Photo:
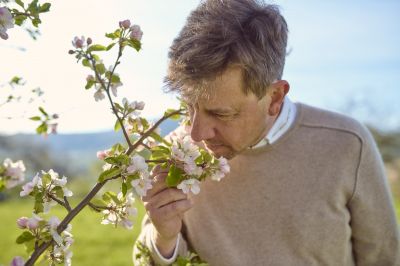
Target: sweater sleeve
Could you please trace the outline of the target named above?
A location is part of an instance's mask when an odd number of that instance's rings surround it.
[[[351,215],[351,221],[353,253],[357,265],[392,265],[400,266],[400,242],[399,231],[394,210],[394,206],[385,172],[384,166],[376,145],[368,130],[362,139],[359,163],[355,183],[353,195],[349,202],[349,208]]]
[[[136,241],[138,241],[149,250],[151,259],[151,261],[147,264],[153,266],[158,266],[171,265],[177,259],[178,255],[184,256],[187,254],[188,250],[186,242],[181,234],[179,234],[176,246],[173,254],[171,258],[165,258],[161,255],[153,241],[152,236],[153,225],[151,223],[147,215],[144,216],[142,230]],[[141,266],[143,265],[143,262],[136,262],[135,259],[139,251],[136,244],[133,250],[133,259],[134,265]]]

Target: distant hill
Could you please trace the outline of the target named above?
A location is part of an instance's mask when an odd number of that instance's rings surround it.
[[[7,136],[0,136],[0,161],[2,162],[4,158],[9,157],[14,160],[22,158],[33,172],[39,171],[39,169],[47,169],[52,168],[59,169],[66,174],[71,170],[73,175],[78,172],[86,171],[90,164],[97,160],[96,155],[97,151],[109,148],[114,144],[118,142],[124,143],[122,132],[110,131],[106,132],[79,134],[62,134],[50,135],[46,138],[33,134],[19,134]],[[177,127],[178,123],[176,121],[168,120],[160,125],[161,135],[165,135]]]

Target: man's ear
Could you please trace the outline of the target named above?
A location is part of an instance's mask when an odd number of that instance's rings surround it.
[[[274,82],[269,89],[269,95],[271,99],[271,103],[270,103],[268,111],[269,115],[273,116],[277,116],[279,113],[281,109],[284,99],[285,95],[289,92],[290,86],[288,82],[284,80],[280,80],[275,82]]]

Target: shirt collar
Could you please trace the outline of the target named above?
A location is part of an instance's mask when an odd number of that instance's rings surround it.
[[[280,113],[275,121],[273,125],[265,137],[256,144],[250,148],[252,149],[261,147],[265,145],[271,144],[278,140],[285,133],[286,133],[293,123],[295,119],[296,111],[296,106],[286,95]]]

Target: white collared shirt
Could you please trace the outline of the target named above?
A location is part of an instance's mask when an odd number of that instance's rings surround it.
[[[265,137],[256,144],[250,148],[252,149],[261,147],[265,145],[272,144],[288,131],[288,130],[292,125],[295,119],[296,113],[296,106],[286,95],[280,113],[277,118],[273,125]]]

